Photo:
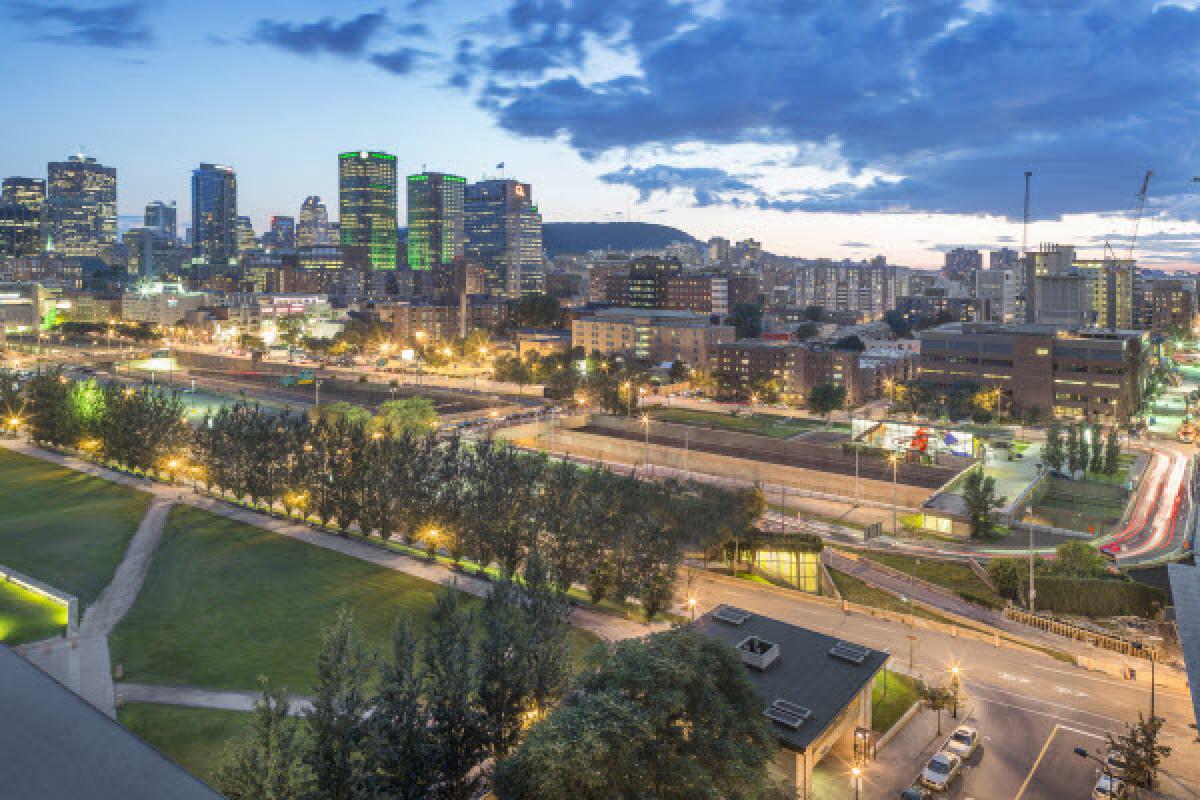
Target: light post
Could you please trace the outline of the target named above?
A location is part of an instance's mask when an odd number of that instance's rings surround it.
[[[696,610],[697,602],[696,598],[694,596],[687,598],[687,604],[690,610],[691,618],[692,622],[694,622],[696,618]]]
[[[1103,773],[1109,778],[1110,782],[1114,781],[1114,777],[1110,769],[1108,762],[1092,754],[1083,747],[1075,747],[1073,751],[1079,757],[1092,760],[1099,764]]]
[[[894,453],[888,456],[893,468],[893,484],[892,503],[893,519],[892,532],[893,538],[897,538],[897,474],[899,458],[898,454]]]
[[[908,634],[906,638],[909,640],[909,665],[910,673],[914,668],[914,647],[917,636],[913,634]]]
[[[1035,576],[1034,528],[1031,523],[1028,528],[1029,532],[1029,596],[1028,601],[1029,611],[1030,615],[1035,613],[1035,601],[1036,597]]]
[[[855,800],[859,800],[862,778],[862,771],[860,767],[856,766],[851,770],[855,791]]]
[[[319,408],[320,402],[320,393],[321,379],[314,379],[315,396],[314,403],[314,409]]]
[[[650,418],[648,414],[643,414],[641,420],[644,430],[644,469],[648,472],[649,470],[648,455],[648,436],[650,424]]]
[[[951,668],[951,686],[954,697],[954,704],[952,714],[952,718],[957,719],[960,686],[959,667],[956,665]]]
[[[620,385],[627,393],[627,416],[632,416],[632,384],[630,381],[626,381]]]

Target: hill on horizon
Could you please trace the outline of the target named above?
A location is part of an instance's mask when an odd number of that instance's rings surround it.
[[[676,242],[699,243],[696,238],[678,228],[654,223],[632,222],[548,222],[543,224],[543,245],[550,257],[565,253],[581,253],[593,250],[616,250],[659,249]]]

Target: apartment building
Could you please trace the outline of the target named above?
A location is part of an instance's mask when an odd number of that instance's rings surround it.
[[[659,363],[667,363],[679,360],[691,365],[707,364],[713,346],[732,341],[737,337],[732,326],[711,324],[710,316],[690,312],[653,309],[616,308],[599,310],[576,318],[572,323],[572,347],[582,347],[587,354],[618,355]]]

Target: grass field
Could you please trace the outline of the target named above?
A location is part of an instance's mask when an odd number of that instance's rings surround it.
[[[867,584],[858,578],[831,567],[828,570],[832,579],[844,599],[850,602],[904,614],[908,614],[949,624],[954,624],[951,619],[917,605],[905,602],[895,595]]]
[[[886,733],[905,712],[918,700],[915,680],[907,676],[886,669],[877,677],[872,690],[872,729],[879,734]]]
[[[13,583],[0,580],[0,643],[11,646],[49,638],[63,633],[67,623],[67,607],[50,600]]]
[[[147,704],[130,704],[118,709],[118,720],[169,758],[201,779],[211,783],[224,758],[227,744],[236,740],[248,729],[253,715],[242,712]]]
[[[84,606],[93,601],[110,580],[151,500],[149,495],[0,448],[0,563],[78,597]]]
[[[429,614],[437,584],[195,509],[176,507],[171,514],[164,538],[136,604],[109,640],[113,663],[123,665],[127,681],[255,690],[260,674],[298,694],[308,692],[313,685],[321,632],[344,605],[353,611],[358,630],[371,648],[384,652],[397,616],[403,614],[421,625]],[[572,628],[572,648],[577,660],[597,641],[591,634]]]
[[[727,413],[657,407],[648,412],[658,421],[698,426],[785,439],[807,431],[826,430],[824,421],[767,414],[741,414],[737,416]],[[849,431],[848,426],[838,423],[828,429],[836,431]]]
[[[957,562],[915,557],[903,554],[852,549],[857,553],[883,565],[942,587],[954,592],[965,599],[991,607],[1003,607],[1003,601],[988,585],[965,564]]]

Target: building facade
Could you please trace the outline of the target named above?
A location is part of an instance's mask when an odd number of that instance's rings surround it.
[[[464,255],[464,227],[465,177],[435,172],[424,172],[407,177],[407,261],[409,268],[415,271],[446,269]]]
[[[192,239],[193,263],[217,268],[234,266],[238,263],[239,249],[236,172],[230,167],[202,162],[192,174]]]
[[[394,270],[397,266],[397,187],[396,156],[371,150],[339,153],[339,211],[340,243],[344,250],[347,263],[359,269]]]
[[[484,180],[466,186],[464,198],[464,251],[468,259],[483,266],[485,288],[488,293],[514,298],[522,295],[539,293],[545,290],[545,271],[542,247],[542,219],[537,207],[533,202],[531,185],[513,180]]]
[[[147,204],[144,211],[144,227],[154,230],[171,239],[177,239],[177,209],[174,201],[167,203],[155,200]]]
[[[109,251],[117,241],[117,173],[115,168],[102,165],[93,157],[76,155],[63,162],[49,162],[46,205],[46,228],[47,249],[64,256],[107,258]]]
[[[662,364],[682,361],[690,365],[708,364],[712,349],[717,345],[735,341],[736,333],[732,326],[712,325],[709,316],[687,312],[646,309],[619,308],[601,310],[575,318],[572,323],[572,347],[582,347],[587,354],[597,353],[603,356],[616,355]]]
[[[5,179],[0,190],[0,256],[36,256],[44,250],[44,225],[46,182],[39,179],[11,177]]]
[[[296,225],[296,247],[312,247],[331,244],[329,221],[327,209],[319,196],[308,196],[302,203]]]

